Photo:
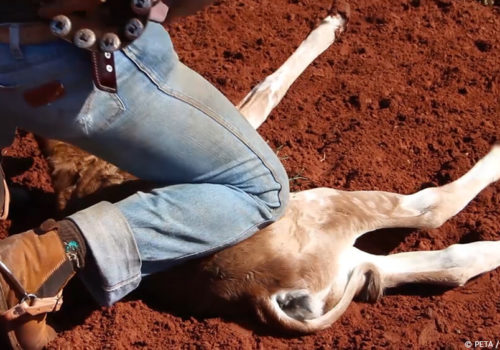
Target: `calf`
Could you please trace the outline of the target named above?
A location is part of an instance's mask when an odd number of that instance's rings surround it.
[[[327,328],[341,316],[355,296],[370,301],[378,300],[385,289],[408,283],[426,283],[452,287],[463,285],[471,278],[500,266],[500,241],[486,241],[453,245],[443,250],[398,253],[386,256],[371,255],[354,247],[355,240],[365,233],[384,228],[404,227],[423,228],[436,228],[457,213],[485,187],[500,178],[500,145],[495,145],[492,150],[461,178],[444,186],[424,189],[414,194],[407,195],[378,191],[342,191],[329,188],[319,188],[293,193],[284,217],[240,244],[217,253],[207,258],[187,264],[153,277],[153,283],[158,298],[170,298],[169,304],[177,304],[192,312],[206,314],[239,313],[251,308],[264,323],[275,325],[284,330],[307,333]]]

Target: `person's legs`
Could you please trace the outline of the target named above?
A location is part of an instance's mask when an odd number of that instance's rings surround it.
[[[66,96],[47,106],[34,109],[22,102],[22,93],[18,91],[9,97],[0,92],[0,102],[3,106],[8,99],[21,126],[46,136],[69,141],[109,161],[141,178],[157,182],[162,185],[150,193],[138,193],[116,204],[102,203],[71,216],[82,231],[94,256],[98,273],[88,268],[85,277],[91,290],[101,303],[111,304],[136,287],[142,274],[150,274],[188,259],[205,255],[243,240],[281,215],[288,197],[288,181],[285,171],[274,153],[225,97],[201,77],[178,62],[167,33],[159,25],[151,24],[144,35],[127,49],[115,55],[119,92],[115,95],[96,90],[91,83],[85,54],[60,44],[54,44],[50,54],[59,49],[59,56],[17,70],[17,80],[32,87],[49,79],[60,79],[66,87]],[[0,69],[0,80],[15,80],[13,75],[2,74]],[[29,80],[38,72],[38,82]],[[26,59],[37,57],[25,52]]]

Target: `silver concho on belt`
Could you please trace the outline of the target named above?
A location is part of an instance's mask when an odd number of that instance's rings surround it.
[[[148,22],[149,15],[152,8],[159,0],[101,0],[95,11],[83,13],[63,14],[56,16],[51,20],[50,25],[51,32],[56,36],[72,43],[80,48],[92,51],[111,52],[118,50],[126,46],[136,39],[143,33]]]

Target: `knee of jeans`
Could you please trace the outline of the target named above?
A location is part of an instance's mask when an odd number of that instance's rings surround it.
[[[278,220],[282,216],[283,216],[285,211],[288,204],[290,191],[289,186],[289,180],[286,172],[283,167],[280,171],[274,173],[275,181],[279,184],[280,188],[277,192],[278,200],[278,205],[271,208],[272,221]]]

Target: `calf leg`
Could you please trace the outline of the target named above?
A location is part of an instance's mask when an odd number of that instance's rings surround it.
[[[476,276],[495,269],[500,266],[500,241],[483,241],[465,244],[456,244],[442,250],[432,251],[407,252],[383,256],[372,255],[352,247],[351,256],[357,263],[371,263],[376,267],[380,275],[383,288],[389,288],[409,283],[428,283],[454,287],[464,285],[467,281]]]
[[[237,107],[254,128],[258,128],[267,118],[271,112],[281,100],[293,83],[311,63],[335,41],[336,33],[344,30],[346,23],[346,18],[339,14],[326,17],[318,27],[312,31],[296,50],[278,70],[254,87],[248,95],[239,103]]]
[[[383,228],[398,227],[433,228],[438,227],[461,210],[483,189],[500,178],[500,145],[495,145],[489,153],[483,158],[467,173],[457,180],[441,187],[427,188],[411,195],[403,195],[392,193],[376,191],[340,192],[332,200],[331,211],[333,216],[336,212],[349,212],[351,216],[349,218],[353,239],[366,232]]]

